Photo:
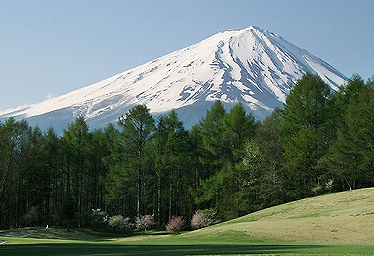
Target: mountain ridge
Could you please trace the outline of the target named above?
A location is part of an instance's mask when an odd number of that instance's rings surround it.
[[[88,123],[94,127],[101,127],[116,120],[133,106],[137,104],[143,104],[147,106],[152,114],[159,115],[174,109],[182,115],[181,119],[190,126],[204,116],[207,110],[214,101],[221,100],[227,108],[239,102],[243,103],[248,111],[252,112],[257,119],[262,119],[271,113],[275,107],[282,107],[289,92],[291,86],[307,72],[317,74],[335,90],[348,79],[328,64],[305,50],[301,49],[272,32],[252,26],[244,29],[227,30],[216,34],[199,42],[155,59],[137,67],[132,68],[93,84],[45,101],[16,110],[9,110],[0,112],[0,118],[14,117],[19,118],[25,118],[41,126],[56,126],[56,122],[60,123],[62,127],[73,121],[74,117],[81,115],[85,117]],[[192,114],[188,109],[189,107],[196,109]]]

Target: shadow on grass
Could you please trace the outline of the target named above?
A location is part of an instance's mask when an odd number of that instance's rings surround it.
[[[242,245],[238,244],[216,245],[209,244],[201,245],[127,245],[78,244],[40,244],[36,245],[4,245],[0,246],[0,255],[11,255],[15,256],[20,255],[218,255],[224,255],[257,254],[274,254],[295,253],[302,252],[309,249],[313,250],[322,247],[317,245]]]
[[[149,231],[145,232],[141,231],[124,233],[122,232],[117,232],[109,230],[95,230],[87,229],[73,228],[68,231],[64,228],[58,227],[49,228],[47,233],[46,228],[34,227],[30,227],[26,228],[14,230],[0,231],[0,237],[14,237],[23,238],[27,237],[34,238],[42,238],[59,239],[80,241],[99,242],[103,242],[108,241],[119,238],[138,237],[167,236],[171,234],[164,231]]]

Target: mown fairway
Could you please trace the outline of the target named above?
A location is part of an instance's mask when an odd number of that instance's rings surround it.
[[[181,236],[187,239],[212,240],[216,240],[227,239],[231,237],[230,241],[250,242],[279,243],[296,243],[337,244],[363,244],[374,245],[374,188],[370,188],[320,196],[297,201],[262,210],[242,217],[237,219],[204,229],[185,234]]]
[[[296,244],[273,244],[229,243],[214,241],[211,243],[204,243],[185,241],[181,241],[177,242],[173,239],[164,238],[160,240],[156,240],[152,239],[144,241],[132,242],[119,241],[93,242],[66,240],[51,240],[27,238],[21,241],[16,239],[10,239],[8,245],[1,245],[0,250],[0,255],[98,255],[196,255],[252,255],[256,254],[267,255],[363,255],[374,255],[374,246],[364,245],[365,246],[351,245],[320,245],[312,244],[308,245]]]
[[[63,229],[50,229],[49,239],[45,239],[45,229],[30,229],[24,230],[31,234],[31,238],[18,238],[0,237],[0,240],[5,240],[5,244],[0,245],[0,255],[249,255],[253,254],[272,255],[374,255],[374,188],[371,188],[321,196],[302,200],[267,209],[224,223],[211,227],[178,235],[166,235],[162,233],[125,237],[119,237],[112,234],[102,234],[85,230],[74,230],[68,233]]]

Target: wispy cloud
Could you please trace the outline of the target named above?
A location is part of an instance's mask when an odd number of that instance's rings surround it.
[[[46,97],[46,99],[50,99],[54,97],[54,94],[51,92],[49,92]]]

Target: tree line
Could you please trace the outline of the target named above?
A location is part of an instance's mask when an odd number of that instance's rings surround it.
[[[272,114],[260,123],[238,103],[227,112],[220,101],[215,102],[204,118],[190,129],[186,131],[175,110],[154,120],[147,106],[137,105],[119,118],[118,125],[110,124],[102,129],[90,130],[83,117],[78,117],[59,136],[52,128],[43,132],[38,126],[32,127],[25,120],[17,121],[12,117],[0,124],[0,228],[45,225],[90,227],[89,217],[93,209],[103,209],[111,216],[119,215],[135,219],[150,214],[159,228],[164,227],[175,215],[190,219],[197,210],[211,209],[222,222],[267,207],[318,194],[374,186],[374,80],[365,81],[356,74],[336,92],[331,91],[329,86],[318,76],[306,73],[292,88],[283,108],[274,110]]]

